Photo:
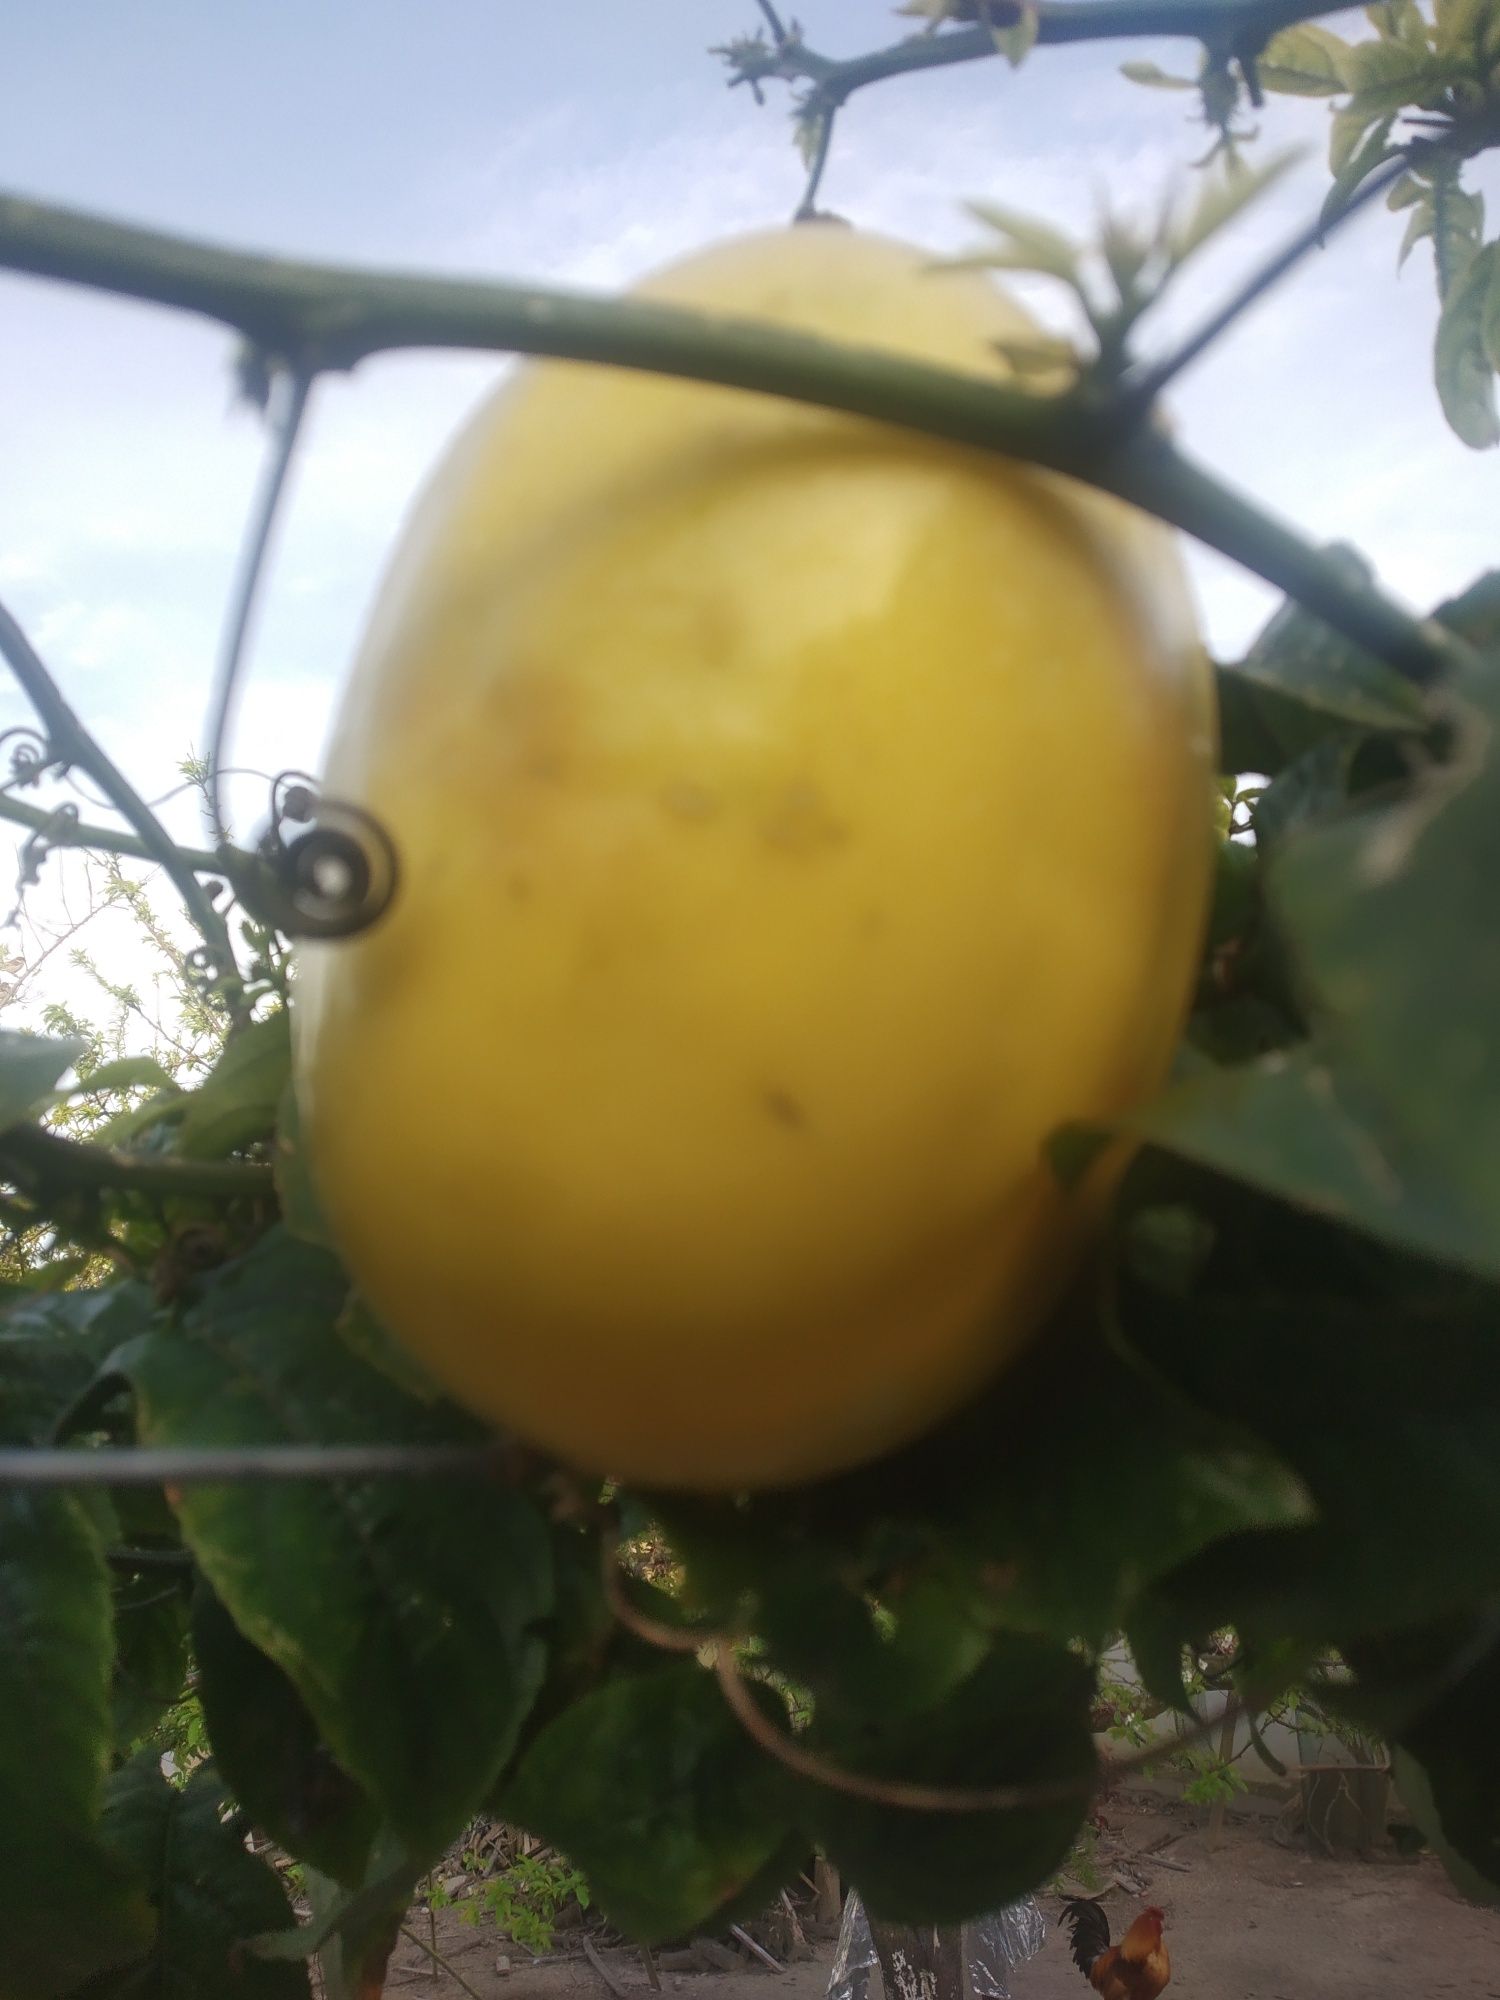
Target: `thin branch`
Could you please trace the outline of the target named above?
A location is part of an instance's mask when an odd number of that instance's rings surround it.
[[[230,846],[221,796],[221,778],[225,746],[232,717],[241,663],[268,547],[298,439],[313,378],[310,372],[298,370],[287,380],[283,407],[273,426],[273,442],[251,520],[228,613],[211,702],[205,804],[211,832],[220,849]]]
[[[413,1477],[509,1478],[510,1456],[504,1442],[491,1445],[286,1445],[160,1448],[134,1447],[0,1449],[0,1489],[111,1486],[145,1487],[261,1483],[308,1479]]]
[[[135,859],[157,862],[159,857],[140,836],[73,819],[60,811],[33,806],[11,794],[0,793],[0,818],[45,834],[49,848],[70,847],[87,848]],[[196,873],[220,877],[233,874],[236,869],[226,867],[225,857],[203,849],[173,845],[180,864]],[[246,855],[236,860],[248,867],[254,858]]]
[[[70,1141],[36,1127],[16,1126],[0,1135],[0,1175],[30,1190],[97,1192],[106,1188],[154,1196],[193,1195],[222,1200],[239,1197],[270,1198],[275,1188],[270,1165],[236,1160],[204,1161],[131,1153],[91,1143]]]
[[[1231,326],[1252,305],[1311,251],[1322,246],[1332,233],[1379,196],[1408,170],[1411,155],[1408,150],[1366,181],[1332,217],[1320,217],[1302,229],[1248,278],[1212,316],[1165,358],[1147,366],[1143,374],[1126,382],[1123,392],[1129,404],[1143,414],[1171,382]]]
[[[1274,33],[1297,22],[1339,11],[1339,0],[1039,0],[1034,9],[1037,44],[1052,45],[1115,39],[1184,37],[1234,52],[1259,50]],[[745,81],[809,81],[814,101],[826,92],[842,102],[856,90],[890,79],[997,57],[995,31],[1018,25],[1026,11],[1025,0],[989,0],[986,22],[967,27],[921,31],[881,49],[848,60],[831,59],[796,39],[780,41],[758,58],[742,53],[737,64]]]
[[[771,0],[757,0],[757,4],[770,30],[775,45],[779,48],[786,46],[790,38]]]
[[[0,603],[0,649],[42,723],[53,751],[63,763],[82,769],[93,777],[138,835],[149,856],[169,876],[221,973],[233,976],[237,967],[224,920],[190,866],[182,861],[177,847],[142,797],[77,717],[13,615]]]
[[[654,301],[592,298],[568,292],[354,270],[258,257],[12,199],[0,201],[0,264],[196,311],[241,330],[272,352],[296,354],[301,366],[349,366],[368,354],[403,346],[469,347],[547,354],[731,386],[834,409],[1023,460],[1090,481],[1167,520],[1277,584],[1338,630],[1419,682],[1430,683],[1473,652],[1453,635],[1413,615],[1368,583],[1353,583],[1319,551],[1134,424],[1125,422],[1118,402],[1090,388],[1071,395],[1041,398],[1008,384],[751,320],[728,319]]]
[[[400,1935],[421,1952],[456,1984],[472,2000],[483,2000],[478,1991],[434,1945],[422,1939],[406,1924],[401,1924]]]
[[[828,162],[837,111],[836,104],[828,103],[818,112],[818,135],[802,199],[793,221],[806,222],[818,219],[816,199]]]

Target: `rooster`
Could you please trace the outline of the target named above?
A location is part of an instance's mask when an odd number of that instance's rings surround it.
[[[1162,1935],[1164,1911],[1150,1906],[1131,1924],[1117,1945],[1110,1945],[1108,1919],[1098,1903],[1076,1899],[1065,1904],[1061,1914],[1072,1930],[1071,1950],[1076,1964],[1102,2000],[1156,2000],[1170,1981],[1170,1960]]]

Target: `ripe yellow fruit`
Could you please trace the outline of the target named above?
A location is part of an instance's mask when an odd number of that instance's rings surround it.
[[[327,788],[377,814],[400,852],[400,892],[386,917],[356,940],[303,949],[296,997],[298,1077],[312,1169],[351,1273],[388,1326],[461,1400],[582,1468],[647,1484],[719,1490],[793,1483],[867,1459],[931,1426],[1023,1344],[1074,1271],[1099,1195],[1060,1189],[1041,1150],[1060,1122],[1107,1117],[1158,1085],[1179,1030],[1197,959],[1212,852],[1210,683],[1170,538],[1117,503],[1006,462],[776,399],[577,364],[528,366],[475,417],[422,499],[380,598],[335,729]],[[996,339],[1030,326],[982,277],[930,270],[914,250],[833,226],[812,226],[724,243],[642,286],[643,295],[776,321],[994,376]]]

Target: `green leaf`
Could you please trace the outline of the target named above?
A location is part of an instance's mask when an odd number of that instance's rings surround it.
[[[1485,44],[1486,29],[1493,25],[1495,13],[1494,0],[1435,0],[1434,12],[1437,48],[1446,56],[1469,60],[1481,53]]]
[[[1143,86],[1162,89],[1189,91],[1198,87],[1195,79],[1176,76],[1163,71],[1156,63],[1143,60],[1131,60],[1120,65],[1120,74],[1129,80]]]
[[[1263,627],[1240,662],[1218,670],[1221,693],[1227,682],[1237,682],[1260,710],[1260,722],[1281,754],[1280,762],[1309,748],[1329,734],[1330,724],[1398,734],[1424,729],[1430,721],[1420,693],[1391,667],[1355,645],[1291,600],[1286,600]],[[1370,583],[1369,565],[1354,551],[1336,544],[1322,553],[1355,586]],[[1266,769],[1253,762],[1239,768]]]
[[[1252,170],[1243,166],[1216,176],[1205,175],[1200,180],[1198,197],[1190,213],[1169,231],[1169,248],[1174,267],[1181,264],[1227,226],[1285,174],[1302,156],[1300,149],[1287,149],[1268,157]]]
[[[316,1960],[328,2000],[364,2000],[384,1979],[387,1960],[424,1868],[413,1860],[388,1828],[381,1828],[360,1884],[350,1891],[309,1865],[304,1868],[303,1893],[309,1905],[310,1921],[293,1932],[273,1932],[256,1938],[253,1948],[257,1955],[272,1960]]]
[[[239,1630],[292,1681],[337,1762],[372,1798],[415,1855],[427,1857],[452,1837],[495,1783],[542,1679],[545,1652],[537,1629],[551,1606],[550,1549],[545,1525],[531,1501],[493,1481],[321,1479],[256,1486],[191,1486],[176,1501],[183,1535]],[[348,1285],[334,1259],[275,1230],[243,1259],[212,1274],[177,1327],[163,1326],[120,1352],[115,1363],[135,1390],[139,1436],[146,1445],[232,1446],[253,1443],[482,1443],[488,1434],[449,1405],[423,1407],[352,1356],[336,1332]]]
[[[119,1091],[141,1087],[146,1087],[170,1091],[178,1088],[171,1076],[154,1057],[142,1055],[127,1057],[101,1064],[89,1070],[80,1080],[79,1089],[90,1094],[104,1091]]]
[[[1388,144],[1396,113],[1372,114],[1360,100],[1335,112],[1331,130],[1329,163],[1335,177],[1321,209],[1321,222],[1326,226],[1336,217],[1364,180],[1387,160],[1393,157],[1397,149]]]
[[[184,1693],[187,1671],[187,1574],[149,1565],[134,1574],[116,1575],[113,1591],[115,1647],[112,1682],[112,1738],[116,1753],[130,1753]]]
[[[1195,1711],[1184,1680],[1184,1647],[1175,1619],[1161,1607],[1149,1591],[1135,1605],[1124,1636],[1145,1693],[1172,1710],[1192,1717]]]
[[[1434,357],[1436,385],[1449,425],[1462,442],[1474,449],[1489,449],[1500,441],[1500,425],[1495,402],[1495,363],[1491,356],[1497,312],[1497,290],[1500,286],[1500,243],[1492,243],[1473,255],[1462,275],[1445,296],[1438,326]]]
[[[212,1590],[201,1584],[192,1607],[192,1643],[199,1674],[198,1692],[217,1765],[254,1822],[291,1854],[348,1888],[361,1883],[379,1819],[367,1797],[334,1759],[294,1685],[277,1666],[245,1638]]]
[[[1403,267],[1411,252],[1419,242],[1434,235],[1436,220],[1435,208],[1430,195],[1425,195],[1411,211],[1398,253],[1398,270]]]
[[[806,1739],[808,1746],[846,1768],[871,1776],[966,1786],[1033,1785],[1076,1787],[1076,1795],[1057,1802],[998,1811],[920,1811],[873,1803],[824,1786],[810,1786],[804,1808],[805,1823],[832,1860],[861,1893],[873,1917],[892,1922],[957,1924],[1033,1889],[1065,1858],[1077,1833],[1097,1765],[1088,1723],[1092,1670],[1076,1653],[1050,1642],[1007,1634],[943,1704],[922,1716],[859,1722],[845,1729],[820,1706]]]
[[[992,1389],[923,1443],[866,1470],[791,1497],[759,1493],[733,1505],[662,1495],[652,1502],[686,1570],[685,1598],[711,1620],[747,1625],[768,1640],[772,1664],[845,1712],[887,1716],[934,1701],[965,1676],[1002,1628],[1052,1640],[1104,1642],[1151,1579],[1196,1550],[1245,1527],[1303,1519],[1306,1499],[1282,1466],[1233,1431],[1207,1421],[1113,1353],[1090,1324],[1060,1317]],[[870,1623],[870,1598],[895,1618],[882,1641]]]
[[[88,1985],[86,2000],[155,2000],[308,2000],[306,1971],[300,1964],[267,1962],[244,1949],[260,1933],[293,1929],[295,1920],[275,1873],[245,1850],[241,1823],[225,1817],[225,1787],[211,1764],[199,1766],[180,1791],[162,1777],[154,1750],[145,1750],[112,1777],[103,1828],[112,1846],[146,1881],[159,1917],[155,1943],[145,1964],[113,1979]]]
[[[1009,240],[1003,247],[1007,253],[1018,253],[1027,263],[1014,266],[1048,273],[1071,283],[1076,280],[1081,254],[1077,245],[1066,235],[1035,219],[988,201],[970,201],[967,206],[970,213],[999,236]]]
[[[1134,1135],[1319,1214],[1424,1252],[1500,1275],[1500,1241],[1485,1210],[1464,1201],[1442,1163],[1397,1146],[1379,1107],[1318,1050],[1305,1048],[1229,1068],[1207,1068],[1173,1088],[1128,1121]]]
[[[1377,4],[1366,6],[1366,17],[1382,38],[1399,44],[1417,53],[1426,53],[1430,47],[1428,24],[1415,0],[1377,0]]]
[[[1434,178],[1431,194],[1432,230],[1440,298],[1446,300],[1465,276],[1474,257],[1482,246],[1485,209],[1482,195],[1466,190],[1459,181],[1460,167],[1448,162],[1445,171]]]
[[[139,1333],[150,1322],[156,1307],[146,1287],[130,1282],[103,1289],[23,1294],[8,1301],[0,1312],[0,1441],[17,1444],[50,1442],[69,1409],[88,1388],[114,1347]]]
[[[1257,72],[1264,88],[1280,93],[1307,96],[1330,96],[1348,88],[1345,67],[1350,45],[1318,23],[1304,21],[1273,36],[1257,61]]]
[[[1392,114],[1409,105],[1436,108],[1445,90],[1463,75],[1463,66],[1423,45],[1419,47],[1403,41],[1376,40],[1357,43],[1350,48],[1343,64],[1347,85],[1354,94],[1350,108],[1370,118]]]
[[[539,1733],[501,1797],[505,1818],[554,1843],[587,1875],[595,1898],[608,1917],[634,1939],[647,1944],[691,1933],[762,1885],[767,1867],[784,1853],[792,1827],[794,1787],[788,1773],[756,1747],[730,1712],[714,1679],[693,1661],[685,1660],[645,1674],[615,1678],[575,1704]]]
[[[1494,1725],[1500,1698],[1500,1634],[1493,1606],[1481,1619],[1450,1623],[1423,1631],[1392,1634],[1351,1644],[1348,1656],[1359,1677],[1360,1712],[1366,1711],[1375,1695],[1375,1713],[1396,1746],[1395,1772],[1401,1792],[1460,1888],[1492,1902],[1500,1899],[1500,1733]],[[1394,1688],[1397,1713],[1389,1718],[1382,1713],[1388,1688]]]
[[[1284,768],[1255,802],[1252,817],[1258,859],[1263,862],[1273,853],[1278,844],[1302,828],[1313,825],[1344,809],[1348,804],[1358,739],[1335,736],[1323,739]]]
[[[1016,21],[1007,27],[990,26],[991,39],[997,52],[1005,58],[1013,69],[1019,67],[1034,47],[1039,30],[1039,11],[1033,0],[1022,0]]]
[[[0,1775],[5,1793],[0,1833],[0,2000],[52,2000],[94,1973],[142,1955],[152,1935],[152,1916],[140,1885],[105,1845],[98,1829],[111,1744],[109,1682],[112,1634],[108,1577],[96,1522],[80,1502],[64,1492],[0,1491]]]
[[[1134,1348],[1195,1403],[1223,1421],[1237,1423],[1275,1450],[1300,1478],[1315,1510],[1290,1562],[1273,1582],[1279,1631],[1338,1644],[1387,1629],[1396,1620],[1441,1616],[1500,1586],[1500,1344],[1494,1338],[1498,1298],[1491,1289],[1374,1253],[1303,1216],[1244,1217],[1238,1253],[1219,1262],[1210,1284],[1186,1300],[1134,1283],[1121,1291],[1121,1329]],[[1308,1591],[1299,1607],[1295,1585],[1299,1565]]]
[[[88,1043],[80,1038],[53,1039],[15,1030],[0,1029],[0,1131],[6,1130],[44,1108],[61,1076],[87,1051]]]
[[[290,1071],[289,1015],[284,1010],[239,1030],[227,1043],[219,1059],[201,1087],[186,1097],[178,1135],[178,1148],[187,1158],[216,1159],[271,1136]]]
[[[1391,1749],[1392,1779],[1397,1793],[1424,1839],[1441,1861],[1452,1883],[1467,1900],[1483,1904],[1500,1904],[1500,1890],[1465,1860],[1446,1838],[1432,1785],[1420,1763],[1398,1744]]]

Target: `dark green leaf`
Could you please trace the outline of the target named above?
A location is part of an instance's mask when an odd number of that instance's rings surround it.
[[[1254,803],[1252,819],[1258,854],[1263,861],[1284,841],[1303,828],[1315,825],[1347,807],[1358,739],[1348,736],[1330,736],[1303,753],[1282,770]]]
[[[271,1136],[290,1071],[289,1015],[284,1010],[240,1030],[230,1039],[206,1081],[186,1098],[178,1132],[178,1149],[189,1158],[215,1159]]]
[[[1325,1216],[1437,1255],[1500,1273],[1500,1241],[1483,1209],[1462,1198],[1443,1159],[1434,1160],[1397,1141],[1377,1102],[1360,1092],[1355,1082],[1318,1050],[1300,1048],[1229,1068],[1206,1068],[1173,1088],[1128,1121],[1133,1134]]]
[[[27,1294],[11,1297],[0,1314],[0,1442],[37,1443],[49,1441],[64,1414],[85,1391],[115,1346],[137,1334],[149,1321],[155,1308],[145,1287],[130,1282],[101,1290]]]
[[[810,1787],[804,1811],[809,1830],[863,1897],[872,1915],[891,1922],[959,1923],[1037,1887],[1067,1854],[1078,1829],[1096,1768],[1088,1721],[1092,1671],[1078,1655],[1056,1644],[1007,1634],[943,1704],[925,1715],[842,1726],[820,1706],[807,1744],[843,1767],[876,1777],[962,1785],[1055,1785],[1077,1791],[1058,1802],[1001,1811],[932,1812],[875,1804],[823,1786]]]
[[[792,1825],[794,1787],[787,1773],[754,1745],[728,1709],[714,1679],[693,1661],[685,1660],[647,1674],[614,1679],[567,1710],[537,1736],[502,1797],[507,1818],[556,1844],[587,1876],[598,1904],[612,1920],[640,1943],[659,1942],[698,1929],[762,1884],[767,1865],[784,1852]]]
[[[1437,1851],[1458,1861],[1455,1878],[1463,1888],[1467,1869],[1488,1886],[1491,1901],[1500,1889],[1500,1708],[1500,1622],[1493,1609],[1478,1621],[1455,1621],[1423,1631],[1388,1634],[1353,1644],[1346,1650],[1359,1678],[1360,1713],[1371,1710],[1410,1765],[1397,1771],[1414,1812],[1421,1804]],[[1389,1719],[1381,1710],[1393,1702],[1396,1712]]]
[[[143,1567],[136,1573],[116,1572],[113,1593],[116,1646],[112,1683],[113,1743],[117,1753],[129,1753],[183,1695],[186,1678],[187,1594],[188,1572],[153,1565]]]
[[[0,1029],[0,1132],[28,1118],[47,1103],[58,1080],[86,1052],[88,1044],[80,1038],[54,1039],[9,1029]]]
[[[1274,1239],[1281,1268],[1258,1275],[1253,1265],[1224,1270],[1213,1290],[1184,1300],[1132,1285],[1122,1295],[1122,1325],[1133,1344],[1170,1380],[1219,1419],[1241,1424],[1276,1450],[1301,1478],[1316,1510],[1309,1536],[1295,1543],[1295,1565],[1321,1562],[1312,1636],[1335,1640],[1384,1628],[1398,1605],[1411,1618],[1443,1614],[1500,1585],[1500,1300],[1493,1290],[1369,1253],[1368,1278],[1358,1289],[1350,1281],[1360,1247],[1307,1220],[1290,1217]],[[1295,1268],[1295,1259],[1323,1257],[1329,1272],[1326,1286]]]
[[[497,1779],[540,1683],[545,1651],[537,1630],[551,1604],[550,1552],[545,1524],[529,1500],[493,1481],[317,1480],[264,1486],[189,1487],[177,1502],[184,1536],[240,1631],[292,1680],[335,1758],[376,1803],[416,1854],[429,1855],[452,1837]],[[136,1392],[139,1435],[149,1445],[483,1442],[483,1429],[448,1406],[420,1406],[352,1357],[336,1333],[348,1283],[332,1258],[276,1230],[242,1260],[213,1274],[178,1326],[151,1333],[116,1357]]]
[[[1396,1744],[1391,1753],[1392,1778],[1398,1795],[1410,1813],[1418,1831],[1431,1849],[1438,1855],[1455,1887],[1470,1901],[1500,1906],[1500,1890],[1460,1855],[1447,1839],[1432,1784],[1419,1761]]]
[[[243,1636],[211,1589],[201,1585],[192,1607],[193,1648],[199,1671],[198,1692],[217,1764],[253,1822],[292,1854],[347,1887],[362,1881],[378,1819],[370,1802],[334,1759],[291,1680]]]
[[[1285,842],[1268,871],[1272,906],[1296,964],[1314,1032],[1308,1047],[1233,1070],[1202,1072],[1175,1087],[1131,1122],[1133,1130],[1189,1157],[1383,1237],[1488,1274],[1500,1275],[1500,932],[1495,923],[1494,884],[1500,876],[1500,699],[1495,673],[1481,666],[1450,697],[1454,743],[1449,761],[1429,767],[1397,802],[1374,805]]]
[[[77,2000],[223,2000],[308,2000],[306,1971],[300,1964],[267,1962],[244,1948],[260,1933],[292,1929],[295,1919],[274,1872],[247,1852],[239,1826],[225,1816],[225,1789],[212,1765],[200,1765],[181,1791],[170,1786],[158,1769],[156,1752],[142,1752],[112,1778],[103,1827],[112,1846],[146,1881],[159,1917],[155,1943],[147,1960],[136,1969],[90,1984]]]
[[[1282,740],[1282,750],[1301,751],[1325,734],[1330,720],[1367,730],[1402,733],[1423,728],[1429,719],[1418,691],[1392,668],[1348,641],[1315,616],[1289,600],[1272,615],[1237,666],[1221,669],[1221,677],[1237,678],[1255,691],[1286,699],[1312,715],[1301,719],[1302,735],[1295,743]],[[1356,586],[1371,582],[1370,566],[1353,550],[1336,545],[1323,551],[1326,560]],[[1281,706],[1271,711],[1270,728],[1289,719]]]
[[[109,1681],[112,1635],[108,1578],[96,1523],[80,1502],[67,1493],[0,1491],[0,1771],[5,1795],[0,1827],[0,1991],[3,2000],[53,2000],[99,1969],[140,1957],[152,1935],[152,1916],[140,1885],[100,1840],[99,1821],[111,1743]]]
[[[1191,1716],[1195,1711],[1184,1681],[1184,1643],[1175,1618],[1148,1590],[1135,1603],[1125,1637],[1144,1692],[1170,1709]]]
[[[1500,290],[1500,243],[1494,243],[1475,253],[1444,299],[1435,343],[1434,364],[1436,385],[1449,425],[1462,442],[1474,449],[1489,449],[1500,441],[1500,421],[1496,412],[1492,344]]]

